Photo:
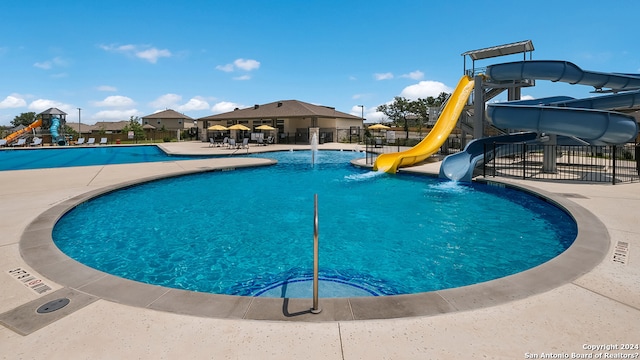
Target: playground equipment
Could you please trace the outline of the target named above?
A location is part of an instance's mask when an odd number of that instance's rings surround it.
[[[8,144],[16,140],[22,135],[26,133],[28,133],[34,129],[40,127],[42,124],[42,119],[38,119],[32,123],[28,126],[24,128],[10,134],[4,138]]]
[[[20,130],[14,132],[4,138],[8,144],[16,140],[24,135],[28,135],[33,130],[40,127],[43,130],[49,130],[52,137],[52,143],[62,146],[67,144],[66,139],[60,132],[61,128],[66,122],[66,113],[56,108],[50,108],[35,116],[38,118],[28,126]]]

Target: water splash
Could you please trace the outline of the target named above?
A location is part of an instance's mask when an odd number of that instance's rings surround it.
[[[430,191],[448,193],[463,193],[469,191],[470,189],[469,187],[460,183],[456,181],[443,181],[428,186],[429,190]]]
[[[365,181],[370,179],[374,179],[386,173],[379,171],[371,171],[369,172],[361,173],[357,174],[353,174],[345,176],[344,179],[350,181]]]
[[[315,159],[317,155],[318,151],[318,141],[317,134],[315,133],[313,133],[311,140],[311,165],[314,166],[315,164]]]

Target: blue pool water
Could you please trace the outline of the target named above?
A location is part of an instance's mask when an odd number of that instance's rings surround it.
[[[210,156],[178,156],[168,155],[158,147],[154,145],[147,145],[143,146],[97,146],[29,149],[8,149],[0,151],[0,171],[7,170],[18,170],[65,167],[99,165],[120,164],[182,160],[191,160],[199,158],[212,157]]]
[[[327,151],[318,153],[315,166],[311,166],[309,150],[258,155],[276,158],[278,165],[223,172],[212,172],[155,181],[113,192],[79,205],[60,219],[53,231],[54,242],[67,255],[91,267],[128,279],[175,288],[222,294],[281,297],[287,289],[287,297],[310,297],[313,262],[313,196],[319,194],[320,297],[365,296],[415,293],[462,286],[499,278],[534,267],[560,254],[573,242],[577,233],[575,222],[562,210],[538,198],[515,190],[479,184],[463,185],[428,177],[379,173],[353,167],[349,162],[363,153]]]

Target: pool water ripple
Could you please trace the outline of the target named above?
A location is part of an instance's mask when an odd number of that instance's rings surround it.
[[[348,161],[364,155],[356,152],[320,151],[312,167],[309,150],[263,155],[278,159],[278,164],[270,167],[206,173],[161,180],[119,190],[91,200],[73,209],[59,220],[53,231],[54,242],[67,255],[91,267],[132,280],[195,291],[248,296],[277,296],[278,291],[267,291],[283,284],[306,283],[312,272],[313,195],[318,193],[319,202],[320,272],[326,282],[347,283],[360,290],[356,296],[406,294],[463,286],[507,276],[536,266],[558,255],[571,245],[577,234],[575,222],[562,210],[536,197],[515,190],[476,184],[463,185],[422,176],[381,174],[353,167]]]

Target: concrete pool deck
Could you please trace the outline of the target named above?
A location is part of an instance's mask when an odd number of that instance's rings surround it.
[[[51,313],[51,319],[42,326],[24,330],[25,336],[8,327],[0,326],[0,358],[73,358],[246,358],[339,359],[474,358],[479,357],[514,359],[527,358],[526,354],[554,353],[579,354],[619,352],[584,349],[588,345],[640,343],[640,263],[634,255],[640,243],[639,228],[640,183],[613,185],[506,180],[502,178],[497,180],[540,190],[594,215],[605,225],[610,239],[597,265],[569,282],[558,284],[539,293],[520,297],[494,305],[481,303],[473,309],[380,320],[266,321],[214,317],[163,311],[107,300],[66,286],[35,271],[21,256],[20,241],[26,230],[37,230],[32,222],[46,212],[75,197],[138,179],[246,165],[247,158],[224,158],[141,164],[0,172],[3,186],[0,190],[2,235],[0,239],[0,262],[4,276],[0,274],[0,314],[11,314],[28,323],[28,317],[38,317],[32,309],[60,296],[72,298],[69,309]],[[231,150],[209,148],[207,143],[185,142],[163,144],[170,152],[185,154],[230,154]],[[21,282],[15,269],[23,269],[53,289],[41,295]],[[437,173],[439,162],[411,168],[412,172]],[[286,150],[295,146],[250,147],[250,152],[279,149]],[[350,150],[354,146],[339,144],[322,144],[319,149],[340,148]],[[488,301],[498,296],[505,289],[496,288],[485,294]],[[622,255],[625,264],[614,261],[614,250]],[[550,273],[549,280],[563,275]],[[389,310],[385,304],[379,311],[383,313]],[[138,294],[131,293],[132,300],[139,299]],[[439,305],[456,306],[445,301]],[[621,351],[634,354],[640,350]]]

